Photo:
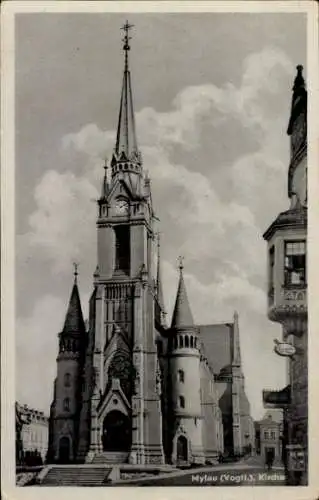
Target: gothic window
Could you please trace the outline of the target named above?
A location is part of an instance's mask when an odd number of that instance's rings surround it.
[[[65,398],[63,402],[63,407],[64,411],[70,411],[70,400],[69,398]]]
[[[188,348],[189,346],[189,338],[187,334],[185,337],[185,347]]]
[[[116,227],[115,227],[116,255],[115,266],[116,270],[121,271],[128,273],[130,269],[130,230],[129,226],[125,225],[121,225]]]
[[[181,408],[185,408],[185,398],[183,396],[179,396],[179,405]]]
[[[133,371],[132,364],[127,353],[119,351],[114,354],[114,355],[109,367],[108,372],[108,379],[111,381],[113,377],[120,380],[121,387],[128,398],[131,395]]]
[[[275,274],[274,276],[275,266],[274,268],[275,262],[275,257],[274,246],[272,246],[269,251],[269,298],[272,299],[273,299],[274,295],[274,282]]]
[[[65,373],[64,378],[64,386],[66,387],[70,387],[71,383],[71,377],[70,373]]]
[[[185,379],[184,375],[184,371],[182,370],[178,370],[178,378],[179,382],[182,382],[183,383]]]
[[[290,241],[285,243],[285,285],[305,285],[306,281],[306,241]]]
[[[179,338],[179,344],[180,348],[183,348],[184,346],[183,338],[181,335]]]

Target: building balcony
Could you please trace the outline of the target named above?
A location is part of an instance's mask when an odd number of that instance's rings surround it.
[[[270,290],[268,294],[268,318],[273,321],[284,322],[288,319],[307,317],[307,284],[285,284],[280,287],[279,286],[275,289]]]

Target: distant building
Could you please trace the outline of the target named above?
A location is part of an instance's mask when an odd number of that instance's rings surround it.
[[[48,447],[48,425],[49,421],[47,416],[45,416],[44,412],[33,409],[26,405],[22,405],[16,402],[16,439],[17,447],[19,447],[19,462],[23,463],[26,457],[32,453],[38,452],[41,456],[43,463],[46,459]]]
[[[267,453],[272,452],[274,460],[277,462],[282,461],[282,445],[283,423],[283,417],[282,412],[274,415],[274,412],[267,412],[261,420],[255,422],[256,436],[256,448],[258,449],[258,453],[266,462]]]
[[[289,485],[307,484],[308,436],[308,334],[307,301],[307,141],[307,93],[302,71],[302,66],[298,66],[293,88],[291,114],[287,133],[290,137],[290,163],[288,171],[288,196],[290,200],[290,207],[287,211],[280,213],[264,234],[264,238],[268,243],[268,315],[269,319],[282,325],[282,340],[287,344],[291,344],[296,354],[286,357],[288,365],[288,385],[280,391],[264,391],[264,403],[267,408],[282,408],[284,412],[284,433],[285,461],[287,468]]]
[[[62,331],[59,335],[59,349],[53,399],[50,413],[49,462],[129,462],[133,464],[200,464],[216,462],[224,450],[231,455],[240,455],[253,449],[254,436],[249,404],[245,394],[240,352],[239,330],[237,313],[232,324],[199,326],[194,323],[184,280],[183,266],[180,262],[175,305],[171,325],[167,326],[163,296],[160,266],[159,242],[155,232],[155,220],[150,180],[143,167],[141,154],[137,145],[128,53],[129,49],[128,26],[125,26],[123,83],[116,139],[109,176],[106,167],[97,209],[97,239],[98,255],[89,310],[89,326],[85,328],[77,282],[77,270]]]

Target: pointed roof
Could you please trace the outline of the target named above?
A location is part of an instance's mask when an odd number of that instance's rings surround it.
[[[158,302],[162,309],[164,309],[163,289],[162,288],[161,269],[160,248],[160,236],[158,233],[157,248],[157,271],[156,282],[157,298]]]
[[[120,107],[116,139],[115,152],[117,156],[125,154],[124,155],[127,159],[138,153],[135,126],[135,119],[134,115],[131,82],[131,77],[129,67],[128,53],[130,49],[129,42],[130,38],[128,35],[129,31],[133,26],[127,23],[121,28],[125,31],[125,35],[123,40],[124,44],[123,48],[125,55],[125,60]]]
[[[183,268],[182,259],[180,258],[179,270],[180,272],[178,288],[177,293],[174,310],[173,312],[171,328],[176,328],[189,326],[193,326],[194,322],[188,299],[186,288],[183,275]]]
[[[72,290],[66,315],[63,329],[62,333],[81,333],[85,331],[84,321],[83,318],[81,305],[79,293],[77,282],[77,269],[75,265],[74,284]]]
[[[104,175],[102,184],[101,195],[101,199],[106,199],[108,194],[109,188],[107,174],[108,165],[107,164],[107,160],[105,160],[104,169]]]
[[[240,347],[239,328],[238,315],[237,311],[234,312],[233,331],[233,350],[232,363],[236,365],[241,366],[241,358]]]
[[[297,70],[297,74],[294,81],[293,90],[291,109],[291,114],[288,126],[287,133],[289,135],[291,135],[293,131],[293,127],[296,116],[300,113],[300,109],[304,106],[306,110],[307,102],[307,94],[305,81],[302,73],[303,71],[303,66],[299,64],[296,68]]]

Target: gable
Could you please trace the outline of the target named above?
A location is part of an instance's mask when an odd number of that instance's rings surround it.
[[[133,194],[130,188],[123,178],[122,179],[118,178],[117,178],[113,184],[110,191],[109,191],[107,199],[108,203],[110,203],[110,202],[118,197],[126,197],[132,200]]]

